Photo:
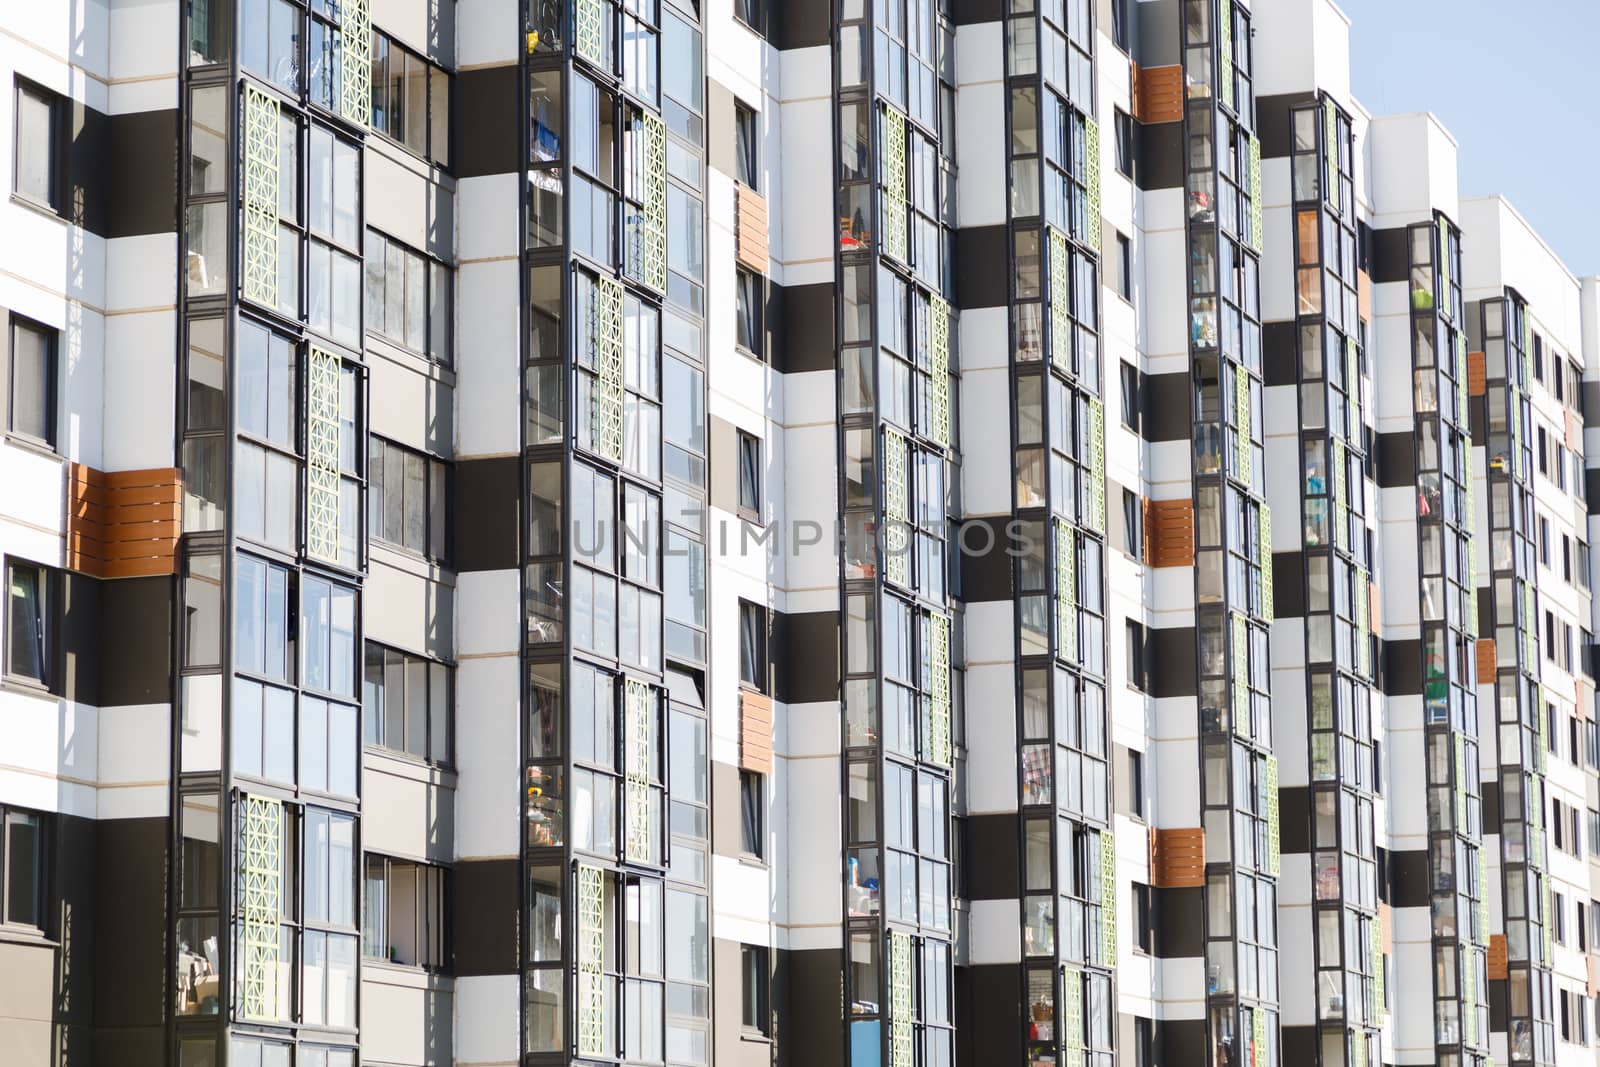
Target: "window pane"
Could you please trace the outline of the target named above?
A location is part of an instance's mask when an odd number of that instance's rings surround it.
[[[25,323],[12,323],[11,332],[11,432],[51,443],[51,425],[54,421],[54,361],[50,354],[54,344],[53,334]]]
[[[41,891],[41,828],[39,816],[28,813],[8,812],[6,818],[6,853],[5,857],[6,893],[4,920],[10,923],[34,926],[43,926]]]
[[[19,86],[16,95],[17,116],[16,171],[16,192],[43,203],[53,203],[52,173],[54,132],[53,107],[50,98],[38,91]]]
[[[41,681],[45,680],[45,646],[43,585],[42,571],[38,568],[13,564],[10,570],[8,593],[6,674]]]

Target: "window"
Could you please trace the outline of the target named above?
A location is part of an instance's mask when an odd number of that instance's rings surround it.
[[[452,356],[453,296],[452,269],[445,264],[428,258],[369,228],[366,233],[365,256],[366,324],[369,331],[449,366]]]
[[[1553,904],[1552,915],[1553,921],[1552,938],[1558,944],[1565,945],[1567,940],[1566,925],[1566,913],[1565,898],[1562,893],[1556,892],[1553,896]]]
[[[759,189],[758,150],[759,127],[757,113],[745,104],[736,101],[734,105],[736,181],[755,191]]]
[[[742,1028],[764,1035],[768,1033],[768,986],[767,951],[764,947],[741,945]]]
[[[1130,238],[1118,232],[1116,236],[1118,255],[1118,292],[1123,299],[1131,302],[1132,298],[1133,276],[1133,256]]]
[[[763,0],[735,0],[734,7],[734,15],[741,22],[757,33],[764,33],[764,17],[765,9]]]
[[[1118,173],[1132,179],[1134,171],[1134,122],[1132,116],[1120,109],[1115,109],[1115,118],[1116,164]]]
[[[1125,647],[1128,681],[1130,686],[1141,691],[1146,690],[1145,641],[1143,625],[1131,619],[1125,621]]]
[[[739,604],[740,630],[740,683],[763,693],[766,689],[767,664],[766,659],[766,609],[760,605],[741,600]]]
[[[9,354],[5,378],[5,428],[7,432],[53,448],[55,427],[57,334],[55,330],[14,315],[10,322]]]
[[[40,687],[49,687],[54,680],[55,633],[53,573],[50,568],[13,560],[7,565],[6,576],[5,644],[4,675],[9,679]]]
[[[765,359],[763,340],[763,313],[764,279],[754,272],[741,268],[736,268],[736,338],[738,346],[758,359]]]
[[[741,823],[741,849],[745,854],[758,858],[763,857],[764,843],[764,785],[762,775],[754,771],[740,770]]]
[[[453,667],[371,642],[366,643],[363,697],[363,736],[365,745],[385,748],[436,763],[451,762],[453,691]]]
[[[737,505],[741,515],[759,522],[761,511],[761,443],[758,437],[738,430],[738,490]]]
[[[1152,891],[1149,885],[1134,882],[1132,886],[1136,925],[1136,938],[1135,945],[1137,950],[1148,955],[1153,954],[1154,926],[1152,919]]]
[[[1542,516],[1538,518],[1538,546],[1540,563],[1547,568],[1551,565],[1551,532],[1549,520]]]
[[[1123,488],[1123,526],[1125,551],[1137,560],[1142,559],[1143,554],[1142,535],[1142,508],[1140,498],[1131,490]]]
[[[1125,362],[1121,363],[1121,384],[1122,422],[1128,429],[1138,432],[1142,421],[1140,417],[1141,403],[1139,372],[1135,365]]]
[[[3,890],[0,894],[0,925],[32,927],[44,932],[46,923],[45,900],[46,869],[45,856],[45,816],[36,812],[0,807],[0,878],[3,882]]]
[[[1144,753],[1136,749],[1128,749],[1128,775],[1129,807],[1132,814],[1142,819],[1146,816],[1144,773]]]
[[[1535,380],[1544,381],[1544,348],[1542,336],[1535,333],[1533,337],[1533,367]]]
[[[449,465],[422,453],[407,449],[372,435],[369,440],[368,522],[369,536],[439,561],[448,559],[448,528],[450,473]]]
[[[61,205],[63,139],[61,135],[61,98],[54,93],[20,79],[15,84],[14,191],[19,197],[53,211],[59,210]]]
[[[363,954],[367,958],[433,970],[445,969],[450,961],[447,930],[446,870],[441,867],[369,854],[365,858],[364,896],[365,906],[362,936]]]
[[[376,29],[372,32],[371,103],[371,127],[400,143],[413,152],[443,166],[449,166],[451,75]]]

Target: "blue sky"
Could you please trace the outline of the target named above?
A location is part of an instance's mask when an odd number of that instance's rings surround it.
[[[1350,17],[1353,89],[1358,100],[1372,115],[1425,111],[1436,114],[1459,142],[1459,186],[1463,197],[1500,193],[1508,198],[1578,276],[1600,274],[1600,205],[1594,192],[1600,187],[1600,2],[1583,0],[1335,0]]]

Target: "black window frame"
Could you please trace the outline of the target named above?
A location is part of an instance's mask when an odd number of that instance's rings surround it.
[[[416,450],[375,434],[369,434],[367,464],[368,475],[366,505],[370,541],[448,567],[452,557],[452,510],[454,471],[452,464],[429,453]],[[423,465],[423,546],[418,548],[406,542],[406,499],[402,494],[400,508],[400,540],[391,539],[386,528],[388,485],[386,470],[388,456],[391,451],[399,454],[402,466],[413,457],[420,458]],[[435,500],[436,490],[441,491],[444,499]],[[436,480],[442,478],[442,491]],[[442,544],[435,544],[436,537]]]
[[[1138,562],[1143,562],[1143,543],[1144,531],[1142,525],[1143,513],[1142,502],[1139,496],[1131,489],[1123,487],[1122,513],[1124,544],[1124,552]]]
[[[1135,132],[1133,116],[1120,108],[1114,108],[1115,166],[1119,174],[1130,179],[1134,178],[1135,162],[1134,142]]]
[[[362,295],[365,332],[448,369],[454,367],[454,290],[455,268],[452,264],[415,248],[383,231],[369,225],[364,232]],[[396,336],[384,329],[389,305],[388,292],[387,254],[391,245],[398,249],[401,255],[422,260],[424,277],[423,318],[423,346],[419,348],[411,344],[402,336]],[[381,306],[374,302],[371,267],[375,262],[384,264],[383,278],[384,292]],[[443,316],[442,334],[436,338],[436,332],[442,328],[435,320],[435,289],[443,290],[443,306],[438,311]],[[404,294],[401,294],[401,333],[404,333]]]
[[[58,569],[23,558],[14,556],[4,558],[0,574],[3,578],[4,610],[0,623],[3,628],[4,642],[0,647],[0,675],[8,688],[59,695],[59,677],[61,573]],[[35,636],[40,675],[24,674],[16,670],[12,657],[13,625],[13,571],[20,568],[35,572],[35,616],[39,630]]]
[[[743,430],[736,430],[736,506],[740,517],[757,523],[761,522],[762,506],[762,438]]]
[[[767,947],[742,943],[740,947],[741,1031],[748,1035],[770,1036],[769,986],[768,951]]]
[[[13,145],[12,196],[15,201],[53,215],[61,215],[65,201],[66,146],[67,142],[64,118],[66,98],[60,93],[20,75],[15,75],[13,85]],[[41,200],[37,195],[19,188],[20,166],[22,158],[21,98],[24,93],[43,102],[49,108],[48,129],[49,142],[43,152],[49,169],[46,197]],[[29,156],[40,153],[30,151]]]
[[[735,172],[733,176],[736,182],[755,192],[760,192],[760,131],[759,112],[735,97],[733,104],[733,137]],[[760,0],[746,0],[758,4]]]
[[[766,362],[765,319],[766,277],[746,267],[735,265],[735,344],[739,350],[762,362]]]
[[[1110,0],[1112,39],[1115,46],[1125,53],[1130,52],[1131,40],[1130,34],[1128,0]]]
[[[767,607],[761,604],[742,599],[738,601],[739,617],[739,676],[741,686],[756,692],[766,693],[768,688],[767,626]]]
[[[1130,238],[1120,232],[1115,232],[1116,247],[1118,255],[1117,290],[1119,297],[1131,304],[1133,300],[1133,246]]]
[[[732,7],[732,14],[735,21],[760,36],[765,37],[766,27],[767,6],[764,0],[736,0]]]
[[[0,382],[5,433],[7,437],[55,452],[58,427],[59,387],[59,353],[60,331],[41,322],[13,312],[7,322],[4,377]],[[16,406],[17,392],[15,384],[17,367],[16,338],[20,329],[40,336],[45,345],[46,368],[43,377],[46,388],[42,416],[46,426],[45,436],[41,437],[31,431],[17,428]]]
[[[446,171],[450,170],[453,153],[453,104],[455,96],[454,71],[417,52],[382,29],[374,26],[371,33],[370,71],[371,131],[408,153]],[[389,130],[379,119],[380,115],[387,117],[389,112],[379,107],[379,93],[388,86],[386,77],[387,61],[380,63],[380,50],[384,45],[390,50],[397,49],[406,56],[421,63],[427,72],[424,111],[424,147],[420,152],[404,141],[403,108],[398,112],[402,125],[398,134]],[[443,113],[445,126],[442,156],[435,142],[433,93],[436,73],[443,74],[447,98]]]
[[[0,928],[48,937],[50,930],[48,902],[50,889],[50,832],[52,823],[48,813],[12,805],[0,805]],[[12,910],[15,874],[12,863],[12,830],[13,816],[30,821],[34,827],[33,872],[33,909],[37,921],[15,919]]]
[[[456,681],[454,664],[418,654],[373,640],[363,642],[361,665],[361,746],[399,758],[419,761],[435,766],[454,767],[455,723],[454,717]],[[390,655],[397,657],[401,680],[401,698],[405,697],[405,678],[413,660],[422,663],[426,674],[424,689],[427,699],[422,734],[426,751],[419,754],[404,745],[409,732],[403,718],[398,731],[403,746],[398,748],[387,744],[390,701],[386,673],[389,667]],[[382,657],[379,677],[383,682],[383,706],[378,713],[382,716],[377,723],[377,740],[370,739],[368,726],[373,712],[371,705],[372,688],[369,682],[369,671],[374,666],[374,653]],[[435,714],[433,698],[435,670],[442,672],[444,695],[443,755],[434,752]],[[402,702],[402,715],[408,710]]]
[[[765,776],[757,771],[742,768],[739,772],[740,826],[740,851],[745,857],[765,862]]]

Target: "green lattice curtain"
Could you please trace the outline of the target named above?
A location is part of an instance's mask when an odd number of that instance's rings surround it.
[[[1117,902],[1116,849],[1115,834],[1103,831],[1099,836],[1101,848],[1101,884],[1100,891],[1102,943],[1101,959],[1108,966],[1115,968],[1117,961]]]
[[[240,997],[241,1013],[247,1019],[272,1020],[278,1019],[279,921],[282,899],[282,840],[283,810],[282,801],[242,793],[242,827],[240,843],[239,874],[242,884],[241,922],[243,946],[242,988]]]
[[[929,654],[931,676],[930,685],[930,746],[929,761],[948,767],[951,762],[951,694],[950,671],[950,619],[938,613],[929,616],[930,649]]]
[[[899,111],[885,103],[881,110],[882,118],[881,173],[882,193],[881,200],[882,226],[881,251],[904,262],[908,259],[907,212],[907,175],[905,118]]]
[[[892,931],[889,936],[889,992],[890,1024],[889,1028],[890,1046],[889,1067],[914,1067],[911,946],[909,934]]]
[[[576,887],[577,903],[577,1050],[580,1055],[597,1056],[605,1054],[605,984],[603,975],[605,942],[603,870],[581,863],[577,869]]]
[[[1085,177],[1087,193],[1086,241],[1091,248],[1099,248],[1101,240],[1101,179],[1100,134],[1097,122],[1091,118],[1085,118]]]
[[[651,714],[651,688],[644,682],[628,677],[625,681],[624,766],[625,790],[625,842],[627,859],[638,862],[649,862],[653,829],[650,824],[649,791],[650,724]]]
[[[336,563],[340,555],[340,479],[341,439],[340,398],[340,358],[312,344],[309,348],[307,400],[307,549],[309,556]]]
[[[663,121],[652,113],[644,112],[642,118],[644,169],[644,218],[642,230],[642,262],[644,282],[662,293],[667,289],[666,215],[667,188],[666,169],[666,131]]]
[[[1266,756],[1263,771],[1267,829],[1267,855],[1266,872],[1275,877],[1280,874],[1280,820],[1278,770],[1278,759],[1274,756]]]
[[[909,585],[909,544],[907,491],[907,442],[903,435],[891,428],[885,427],[883,437],[884,459],[884,493],[885,529],[883,541],[885,557],[885,575],[888,580],[902,586]]]
[[[1056,526],[1055,567],[1055,586],[1057,605],[1057,655],[1065,659],[1075,661],[1077,657],[1077,623],[1074,531],[1066,523],[1057,521]]]
[[[340,5],[343,20],[340,31],[341,41],[341,113],[346,119],[364,126],[370,123],[371,91],[371,61],[372,41],[370,7],[371,0],[341,0]]]
[[[601,276],[595,280],[592,332],[597,371],[594,394],[593,443],[596,452],[620,464],[623,458],[623,419],[624,397],[623,356],[624,349],[623,322],[624,289],[619,281]]]
[[[242,293],[245,299],[270,307],[276,307],[278,300],[279,235],[278,230],[279,140],[280,105],[275,98],[247,83],[244,89],[244,166],[242,258]]]
[[[1053,227],[1048,227],[1047,232],[1049,255],[1050,338],[1051,358],[1054,365],[1070,372],[1072,365],[1072,331],[1070,285],[1070,271],[1066,235]]]
[[[951,326],[949,305],[940,296],[931,296],[930,301],[930,387],[928,436],[942,446],[948,446],[950,441],[949,339]]]
[[[1063,972],[1061,1045],[1064,1055],[1064,1067],[1083,1067],[1082,972],[1073,968],[1065,968]]]
[[[608,67],[605,54],[605,21],[607,6],[604,0],[574,0],[574,47],[577,54],[596,66]]]

